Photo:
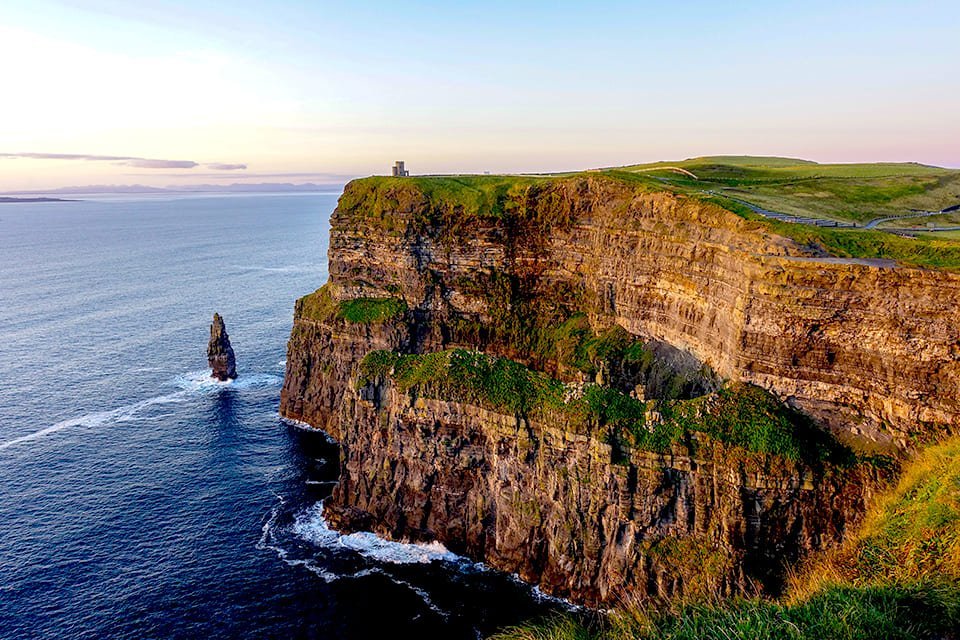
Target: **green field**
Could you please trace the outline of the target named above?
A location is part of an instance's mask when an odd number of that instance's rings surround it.
[[[879,218],[911,214],[911,210],[938,211],[960,203],[960,171],[911,163],[825,164],[782,158],[717,156],[623,167],[618,170],[649,176],[684,192],[715,191],[772,211],[794,215],[860,223]],[[960,211],[945,217],[960,224]],[[679,168],[692,173],[697,178],[681,173]]]

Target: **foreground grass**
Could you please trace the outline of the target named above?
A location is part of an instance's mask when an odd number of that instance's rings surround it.
[[[953,638],[960,620],[951,610],[950,602],[960,594],[920,586],[912,588],[885,587],[831,588],[798,605],[783,605],[755,600],[737,600],[724,605],[683,607],[671,612],[646,615],[640,613],[615,615],[612,619],[591,623],[568,618],[559,618],[540,624],[524,625],[508,629],[494,636],[493,640],[812,640],[914,640],[920,638]]]
[[[953,438],[945,443],[928,448],[905,469],[896,488],[879,500],[869,514],[856,540],[846,547],[804,568],[793,581],[792,592],[795,598],[809,596],[831,583],[844,583],[859,586],[878,584],[907,588],[919,584],[943,582],[960,585],[960,438]],[[960,613],[960,597],[953,603],[956,613]]]
[[[677,640],[754,640],[764,638],[799,640],[856,640],[960,637],[960,438],[955,437],[946,443],[928,448],[906,467],[899,483],[877,502],[858,535],[845,548],[812,561],[794,577],[787,597],[781,602],[746,599],[660,608],[628,607],[608,618],[590,621],[567,617],[510,628],[495,636],[495,640],[652,640],[658,638]]]

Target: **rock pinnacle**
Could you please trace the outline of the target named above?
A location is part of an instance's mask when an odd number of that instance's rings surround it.
[[[210,339],[207,352],[212,377],[221,381],[237,378],[235,358],[225,326],[223,319],[218,313],[214,313],[210,331]]]

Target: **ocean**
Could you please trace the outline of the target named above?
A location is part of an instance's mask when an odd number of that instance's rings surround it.
[[[562,606],[516,579],[450,553],[438,544],[400,544],[364,532],[344,536],[326,527],[321,506],[336,478],[337,447],[321,434],[280,419],[277,411],[294,300],[326,282],[329,218],[339,194],[101,197],[75,202],[0,205],[0,638],[351,638],[479,638],[500,627],[556,611]],[[237,358],[239,379],[222,385],[208,378],[205,351],[213,312],[223,315]]]

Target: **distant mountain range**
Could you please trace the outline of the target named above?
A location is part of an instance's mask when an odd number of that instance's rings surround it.
[[[62,187],[54,189],[4,192],[5,196],[34,195],[123,194],[182,193],[256,193],[337,191],[343,189],[343,183],[318,184],[314,183],[295,184],[291,183],[263,183],[249,184],[236,183],[227,185],[204,184],[157,187],[142,185],[91,185]]]

